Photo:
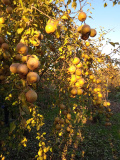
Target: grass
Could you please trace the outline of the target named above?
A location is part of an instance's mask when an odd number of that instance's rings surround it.
[[[85,159],[92,160],[96,159],[99,160],[110,160],[116,159],[120,160],[120,113],[117,113],[111,118],[112,126],[107,126],[107,127],[100,124],[95,124],[85,125],[83,129],[82,128],[83,132],[84,137],[85,137],[82,145],[84,146],[85,154]]]
[[[104,125],[99,123],[91,124],[85,124],[83,128],[82,126],[82,135],[84,138],[84,140],[82,142],[80,141],[78,148],[76,151],[75,159],[94,160],[113,160],[115,159],[120,160],[120,113],[115,113],[110,120],[112,124],[112,126],[104,126]],[[54,119],[57,115],[58,111],[58,108],[54,108],[52,111],[52,109],[45,112],[44,111],[44,116],[47,121],[53,123]],[[72,149],[72,147],[68,152],[67,157],[69,160],[69,154],[71,153]],[[84,155],[82,159],[81,157],[82,151],[84,151]]]
[[[120,113],[116,113],[111,117],[110,121],[112,124],[112,126],[104,126],[103,123],[97,123],[91,124],[93,123],[88,124],[88,123],[81,127],[81,131],[83,139],[82,141],[80,140],[77,148],[75,151],[75,155],[74,160],[120,160]],[[9,150],[10,154],[6,156],[6,160],[34,160],[34,156],[37,154],[38,150],[38,140],[35,139],[36,135],[36,132],[34,128],[33,128],[28,138],[28,140],[27,147],[21,149],[19,153],[18,154],[16,149],[11,149]],[[44,117],[45,123],[41,129],[40,131],[41,133],[46,132],[45,138],[45,142],[48,143],[48,141],[52,142],[53,144],[57,142],[54,136],[53,137],[51,133],[53,126],[54,118],[58,115],[59,111],[59,107],[50,108],[52,107],[49,108],[40,108],[40,112]],[[47,160],[51,159],[50,158],[50,154],[54,155],[51,160],[62,160],[61,158],[59,144],[58,142],[53,149],[53,153],[49,152],[48,155],[49,158]],[[68,150],[66,156],[66,160],[72,160],[71,157],[73,153],[73,146],[71,145]]]

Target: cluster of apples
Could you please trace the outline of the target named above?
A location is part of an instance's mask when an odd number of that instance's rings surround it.
[[[111,126],[110,118],[113,114],[112,109],[111,111],[110,105],[111,105],[109,101],[104,101],[103,105],[105,108],[105,115],[106,117],[105,122],[105,126]]]
[[[0,59],[4,59],[4,63],[2,65],[0,69],[0,81],[1,81],[5,80],[7,75],[9,75],[9,68],[6,62],[8,59],[9,61],[10,56],[9,52],[7,51],[9,51],[9,47],[8,43],[6,43],[4,38],[1,36],[0,39],[0,47],[2,50],[1,54],[2,53],[1,55],[0,53]],[[11,5],[11,4],[10,0],[1,0],[3,4],[4,6],[5,4],[6,9],[6,13],[11,14],[13,9],[12,8],[10,5]],[[3,16],[1,14],[0,19],[0,24],[4,24],[5,22],[5,20]]]
[[[94,105],[93,113],[94,115],[99,114],[101,114],[105,116],[105,126],[111,126],[110,118],[113,114],[111,109],[110,106],[111,105],[110,102],[105,100],[106,101],[101,102],[101,104],[99,104],[95,107]]]
[[[47,34],[51,34],[55,32],[59,23],[59,20],[55,19],[56,20],[50,19],[49,19],[45,27],[45,30]],[[61,20],[65,21],[69,19],[70,18],[69,13],[70,15],[71,11],[70,9],[66,9],[68,10],[64,12],[62,16],[61,14]]]
[[[1,82],[5,80],[6,80],[7,76],[9,76],[10,72],[9,69],[9,65],[4,62],[3,62],[1,67],[0,68],[0,80]]]
[[[0,70],[0,81],[1,81],[5,80],[7,75],[9,75],[9,67],[7,63],[8,63],[7,59],[8,61],[10,57],[9,49],[9,45],[6,43],[5,42],[4,38],[2,37],[0,37],[0,52],[1,50],[0,56],[0,60],[4,61],[1,63]]]
[[[97,58],[92,54],[91,53],[86,47],[82,48],[83,52],[81,55],[83,61],[82,63],[84,67],[83,66],[82,72],[83,70],[82,74],[84,77],[87,83],[86,84],[86,88],[84,88],[84,92],[90,96],[91,96],[93,105],[92,109],[90,106],[89,110],[93,111],[94,109],[94,115],[99,114],[97,113],[105,115],[106,120],[104,121],[106,121],[105,125],[109,125],[112,123],[108,122],[109,120],[109,118],[113,113],[112,114],[110,107],[109,109],[110,103],[111,102],[106,102],[106,100],[104,104],[104,100],[105,96],[104,90],[105,92],[106,87],[101,84],[102,82],[102,81],[98,73],[96,73],[96,72],[92,67],[92,71],[91,68],[92,64],[94,61],[98,61],[99,60],[99,64],[101,62],[100,59],[94,59]]]
[[[11,14],[13,10],[11,6],[11,4],[10,0],[2,0],[2,2],[6,7],[6,13]]]
[[[89,25],[85,24],[80,26],[77,28],[77,30],[81,35],[81,39],[86,40],[90,37],[88,36],[92,37],[95,37],[97,33],[95,29],[92,29]],[[82,22],[84,22],[86,20],[87,16],[85,12],[81,11],[80,12],[78,16],[78,20]]]
[[[71,88],[72,86],[71,93],[73,96],[77,95],[81,95],[83,93],[83,89],[82,88],[85,82],[84,78],[82,78],[82,69],[81,69],[83,65],[82,64],[80,61],[81,60],[77,57],[75,57],[72,62],[72,63],[68,69],[68,71],[71,75],[71,78],[69,78],[70,84]]]
[[[89,85],[89,89],[88,89],[90,94],[92,98],[93,105],[92,109],[93,115],[101,114],[105,116],[105,126],[109,126],[111,125],[110,120],[109,118],[111,117],[113,113],[112,112],[110,108],[110,102],[105,100],[104,99],[104,89],[103,84],[101,87],[100,83],[101,85],[101,79],[98,78],[97,80],[95,77],[95,75],[91,74],[89,77],[89,78],[91,82]]]
[[[101,104],[103,96],[101,90],[102,92],[101,86],[99,85],[93,89],[92,91],[93,99],[93,103],[96,104],[94,105]]]
[[[2,2],[6,7],[6,12],[9,14],[13,13],[12,12],[12,7],[9,5],[11,4],[10,0],[2,0]],[[4,24],[5,22],[5,21],[4,17],[0,16],[0,24]]]
[[[111,122],[110,124],[109,119],[113,113],[112,114],[110,107],[109,109],[110,103],[111,102],[108,102],[104,101],[104,89],[103,85],[101,86],[102,81],[101,81],[100,77],[97,77],[94,71],[89,68],[89,63],[86,62],[90,62],[92,65],[92,61],[91,60],[95,58],[89,55],[91,54],[85,54],[86,53],[84,49],[84,54],[82,53],[82,63],[81,63],[79,58],[77,57],[74,58],[71,65],[70,66],[68,70],[71,75],[71,78],[69,78],[70,84],[72,88],[71,91],[72,97],[76,97],[75,96],[77,93],[79,95],[83,93],[83,87],[80,82],[79,79],[79,78],[81,79],[82,78],[84,83],[84,78],[88,83],[84,84],[87,86],[84,86],[84,94],[89,94],[87,95],[91,96],[93,105],[92,110],[91,107],[89,108],[92,112],[94,109],[94,111],[93,115],[100,114],[106,115],[105,116],[105,125],[111,125]],[[80,69],[79,72],[77,71],[78,67]],[[80,93],[78,92],[81,91]],[[82,67],[83,66],[85,67]]]
[[[3,37],[0,37],[0,45],[3,51],[8,51],[9,49],[9,45],[5,42]]]
[[[21,62],[23,63],[12,63],[10,67],[10,71],[15,74],[18,74],[20,78],[25,79],[27,83],[28,84],[32,84],[38,82],[40,78],[37,72],[34,71],[39,68],[40,63],[37,57],[38,56],[32,55],[28,55],[27,52],[28,52],[28,48],[25,44],[21,43],[18,43],[17,47],[16,48],[17,52],[21,54],[27,54],[27,55],[22,56],[23,61]],[[31,103],[34,103],[37,99],[37,94],[33,89],[29,89],[27,93],[26,94],[26,100]]]
[[[43,41],[44,37],[43,35],[40,31],[36,30],[35,29],[34,33],[32,33],[32,29],[27,29],[29,30],[26,30],[22,37],[20,41],[21,43],[26,44],[28,43],[28,38],[29,36],[29,41],[33,46],[38,47],[40,46],[41,42],[42,39]]]
[[[61,105],[60,103],[60,107],[59,105],[62,114],[64,117],[64,119],[58,116],[54,119],[54,122],[56,130],[58,130],[58,131],[62,129],[63,126],[64,128],[65,122],[67,124],[66,129],[67,132],[70,132],[71,128],[70,119],[71,121],[71,113],[70,115],[71,109],[69,108],[67,109],[65,105],[62,103]]]

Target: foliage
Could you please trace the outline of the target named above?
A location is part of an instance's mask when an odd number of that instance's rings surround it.
[[[120,5],[120,1],[118,0],[109,0],[112,1],[114,7],[116,4]],[[104,6],[105,7],[107,7],[107,3],[105,1]]]
[[[112,84],[116,78],[118,79],[119,70],[118,72],[114,65],[114,61],[110,57],[103,54],[99,48],[102,46],[102,42],[106,33],[102,29],[98,39],[92,38],[96,36],[97,32],[93,27],[85,24],[87,20],[87,15],[83,10],[85,5],[91,7],[91,3],[79,1],[80,9],[78,12],[74,11],[75,17],[73,17],[70,9],[68,9],[69,4],[71,4],[72,8],[76,9],[77,5],[77,1],[72,2],[68,0],[66,5],[64,1],[33,0],[25,1],[20,0],[18,1],[1,0],[0,5],[1,12],[0,19],[0,81],[1,85],[0,88],[2,106],[0,110],[0,127],[1,131],[0,140],[1,149],[0,154],[2,159],[10,154],[10,148],[14,149],[17,148],[16,150],[18,154],[25,148],[26,148],[29,141],[29,136],[34,130],[34,141],[36,142],[37,150],[34,156],[37,160],[46,159],[54,159],[53,153],[58,152],[60,158],[64,159],[70,154],[71,158],[74,158],[76,150],[68,151],[73,144],[79,145],[80,141],[82,141],[82,129],[89,119],[93,122],[105,120],[102,122],[107,126],[111,126],[110,119],[112,113],[110,108],[110,103],[108,100],[108,80]],[[47,129],[43,130],[47,123],[47,119],[52,122],[49,128],[52,139],[48,138]],[[81,26],[79,29],[75,22],[75,18],[81,20]],[[112,46],[119,45],[118,43],[109,42]],[[46,108],[48,112],[46,117],[44,116]],[[56,115],[52,115],[50,114],[56,110]],[[3,121],[5,115],[5,125]],[[83,156],[82,152],[80,156]],[[119,82],[115,85],[117,86]]]

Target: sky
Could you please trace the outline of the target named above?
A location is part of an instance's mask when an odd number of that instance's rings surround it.
[[[84,8],[83,6],[83,10],[86,14],[87,13],[87,18],[85,22],[86,24],[90,25],[91,28],[96,28],[98,34],[100,30],[100,27],[104,27],[104,30],[109,31],[107,30],[112,30],[106,35],[105,36],[106,41],[108,37],[113,42],[119,42],[120,44],[120,5],[118,5],[118,4],[113,7],[113,3],[111,1],[107,0],[106,1],[100,0],[89,0],[87,1],[91,3],[91,8],[88,3]],[[111,47],[113,46],[109,44],[105,46],[103,50],[104,53],[109,54],[114,47]],[[78,4],[76,10],[72,9],[74,12],[79,10],[80,8],[80,7]],[[76,21],[77,25],[81,25],[81,22],[78,20]],[[104,7],[104,3],[106,2],[107,3],[107,7]],[[88,12],[87,11],[88,7],[92,13]],[[88,16],[90,16],[93,18],[88,18]],[[104,44],[107,42],[105,41],[102,43]],[[117,55],[113,57],[118,57],[118,55]],[[70,3],[69,8],[71,5]],[[94,9],[92,9],[93,6]],[[66,3],[66,0],[65,1]]]

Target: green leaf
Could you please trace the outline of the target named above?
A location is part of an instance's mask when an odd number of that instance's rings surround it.
[[[120,92],[116,92],[118,93],[114,96],[117,98],[120,98]]]
[[[107,7],[107,3],[104,3],[104,7]]]
[[[18,148],[18,152],[22,149],[22,145],[19,145]]]
[[[20,99],[24,105],[26,102],[26,100],[25,93],[23,92],[19,95],[18,99],[19,97],[19,101]]]
[[[120,2],[118,2],[118,5],[120,5]]]
[[[27,105],[22,105],[22,109],[25,113],[30,114],[30,113],[29,109]]]
[[[12,133],[16,127],[15,121],[14,121],[10,123],[10,128],[9,132]]]

